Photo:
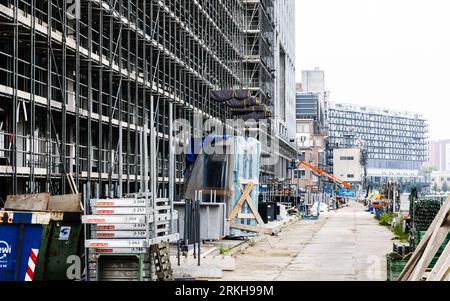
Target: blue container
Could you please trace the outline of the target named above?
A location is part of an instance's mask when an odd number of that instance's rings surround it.
[[[5,212],[1,212],[0,221],[0,281],[24,281],[28,265],[31,249],[38,249],[40,248],[43,225],[36,222],[40,219],[33,219],[33,213]]]

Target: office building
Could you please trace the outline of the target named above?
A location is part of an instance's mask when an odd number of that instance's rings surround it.
[[[424,117],[420,113],[405,112],[379,108],[347,104],[330,103],[328,110],[328,133],[327,158],[329,166],[333,164],[333,150],[343,148],[358,148],[364,150],[367,155],[367,175],[370,183],[382,183],[390,179],[402,181],[419,181],[423,180],[420,174],[421,167],[427,160],[427,145],[428,125]]]

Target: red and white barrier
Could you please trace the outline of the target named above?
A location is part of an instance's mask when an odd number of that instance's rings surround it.
[[[31,249],[27,268],[25,277],[25,281],[33,281],[37,259],[39,251],[38,249]]]

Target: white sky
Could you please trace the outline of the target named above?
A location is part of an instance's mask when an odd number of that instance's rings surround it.
[[[296,0],[296,41],[297,81],[301,81],[301,70],[319,67],[326,72],[326,89],[331,92],[331,101],[380,106],[389,108],[421,112],[430,120],[430,139],[439,139],[450,138],[450,0]]]

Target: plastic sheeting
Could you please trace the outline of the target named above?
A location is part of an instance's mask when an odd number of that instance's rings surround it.
[[[260,164],[261,156],[261,144],[256,139],[236,136],[232,137],[227,137],[220,141],[215,141],[214,147],[217,149],[221,148],[227,150],[221,154],[217,152],[213,153],[211,148],[206,143],[203,147],[203,152],[197,158],[189,179],[185,195],[186,199],[195,199],[195,191],[202,191],[202,196],[203,202],[208,202],[212,199],[211,195],[214,195],[216,201],[226,203],[227,212],[227,216],[229,216],[238,202],[242,194],[240,187],[240,179],[252,180],[255,184],[250,196],[257,209],[258,205]],[[256,226],[257,222],[253,219],[239,219],[236,217],[234,223]],[[245,231],[232,229],[231,236],[244,236],[250,234]],[[251,213],[250,209],[246,203],[242,208],[242,213]]]
[[[233,108],[244,108],[253,106],[260,105],[260,101],[257,97],[253,96],[250,97],[250,98],[242,100],[236,99],[232,99],[228,101],[226,103],[228,107]]]
[[[251,97],[251,91],[247,90],[239,89],[237,90],[217,90],[211,91],[211,99],[218,102],[225,102],[234,99],[239,100],[243,100],[247,99]]]
[[[246,108],[238,108],[232,109],[232,113],[235,115],[246,115],[253,112],[267,112],[268,110],[268,108],[264,105],[257,105],[259,106],[254,106]]]
[[[246,115],[242,115],[241,117],[244,121],[251,120],[256,120],[265,119],[273,117],[272,114],[272,112],[253,112]]]

